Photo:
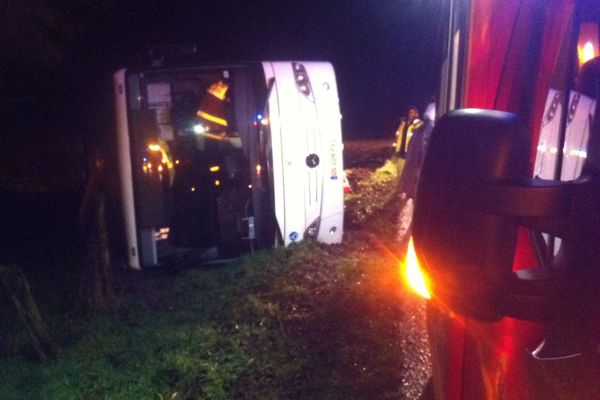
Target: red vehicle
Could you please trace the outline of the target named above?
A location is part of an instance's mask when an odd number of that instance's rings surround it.
[[[595,0],[451,0],[444,2],[448,9],[448,35],[438,103],[439,118],[429,141],[416,196],[411,245],[406,270],[419,273],[411,278],[411,286],[429,300],[427,314],[433,369],[430,397],[439,400],[467,400],[600,399],[600,157],[600,57],[599,46],[600,4]]]

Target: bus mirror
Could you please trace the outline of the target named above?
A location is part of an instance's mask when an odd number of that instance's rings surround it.
[[[441,118],[432,132],[422,170],[417,194],[413,224],[413,236],[417,255],[429,278],[429,283],[433,296],[455,312],[485,321],[499,320],[503,315],[503,306],[511,281],[517,225],[506,218],[495,214],[482,212],[476,203],[482,190],[493,182],[524,179],[528,176],[529,142],[527,133],[515,114],[496,111],[473,109],[464,109],[450,112]]]

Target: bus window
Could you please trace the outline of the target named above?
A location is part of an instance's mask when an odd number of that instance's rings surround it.
[[[241,147],[241,140],[236,131],[235,112],[229,99],[233,90],[228,81],[229,71],[192,72],[187,73],[151,72],[140,74],[140,109],[129,109],[133,117],[132,136],[134,160],[134,179],[137,186],[136,203],[138,223],[142,231],[140,235],[143,264],[152,265],[163,263],[180,257],[191,249],[202,257],[220,247],[226,247],[229,255],[236,253],[236,246],[242,247],[241,235],[237,228],[250,194],[248,189],[249,177],[244,166],[246,162]]]

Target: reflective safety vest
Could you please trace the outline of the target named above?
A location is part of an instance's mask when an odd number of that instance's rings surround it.
[[[229,86],[221,80],[212,84],[208,89],[200,105],[197,115],[204,120],[204,124],[217,131],[225,129],[228,127],[228,122],[225,115],[225,106],[226,96]]]
[[[395,152],[405,156],[411,138],[412,138],[414,132],[418,129],[423,125],[423,121],[418,118],[414,118],[410,124],[406,127],[407,120],[403,118],[396,132]]]

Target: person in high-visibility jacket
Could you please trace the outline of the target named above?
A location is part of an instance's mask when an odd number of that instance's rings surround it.
[[[411,138],[416,130],[422,127],[423,121],[419,117],[419,112],[417,108],[413,106],[408,109],[407,113],[407,117],[403,118],[396,132],[396,142],[394,143],[396,154],[403,158],[406,156],[406,152]]]

